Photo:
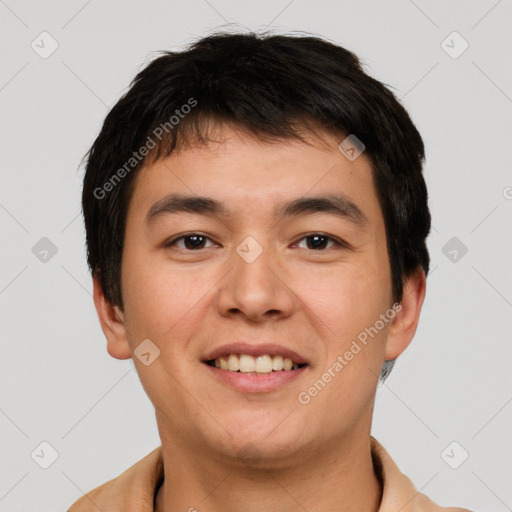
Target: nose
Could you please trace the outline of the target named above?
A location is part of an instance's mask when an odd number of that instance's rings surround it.
[[[232,269],[221,282],[217,297],[218,312],[223,316],[241,315],[252,321],[259,322],[271,319],[285,318],[291,315],[296,306],[297,300],[289,285],[285,269],[285,262],[280,260],[273,251],[258,244],[252,239],[246,244],[242,243],[233,254],[230,263]]]

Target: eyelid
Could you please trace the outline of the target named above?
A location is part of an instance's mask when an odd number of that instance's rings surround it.
[[[334,242],[336,246],[348,249],[351,248],[350,244],[339,238],[319,231],[315,231],[301,235],[293,244],[294,245],[311,236],[318,235],[326,238],[330,241]],[[165,249],[174,245],[179,241],[185,238],[196,235],[200,236],[213,243],[216,244],[210,237],[206,235],[199,232],[191,232],[182,234],[175,237],[164,243]],[[205,248],[201,249],[193,250],[184,249],[185,251],[190,252],[198,252],[205,249]],[[325,249],[321,250],[310,250],[316,252],[325,252]]]
[[[333,241],[337,246],[348,249],[351,248],[350,244],[339,238],[320,231],[315,231],[301,235],[294,244],[295,245],[306,238],[311,237],[317,235],[327,238],[329,241]],[[324,250],[310,250],[316,252],[325,252],[325,248]]]
[[[170,247],[175,244],[182,239],[196,235],[200,236],[206,239],[215,244],[215,242],[208,236],[199,232],[189,232],[191,233],[187,233],[179,235],[178,235],[165,242],[164,243],[164,248],[166,248]],[[190,252],[197,252],[203,249],[199,249],[195,251],[187,251]]]

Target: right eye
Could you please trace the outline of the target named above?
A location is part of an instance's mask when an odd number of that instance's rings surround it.
[[[173,239],[168,242],[166,242],[165,247],[177,246],[178,248],[185,250],[195,251],[200,250],[205,248],[204,245],[207,240],[212,241],[207,237],[197,233],[192,233],[194,234],[182,235]],[[178,242],[180,242],[183,241],[185,245],[178,246]]]

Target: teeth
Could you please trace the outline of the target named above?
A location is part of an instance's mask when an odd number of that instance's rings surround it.
[[[273,370],[278,371],[283,370],[284,367],[283,360],[282,356],[278,356],[280,355],[276,356],[272,359],[272,366]]]
[[[265,355],[257,357],[255,364],[255,371],[258,373],[269,373],[272,371],[273,367],[272,362],[272,358],[268,355]]]
[[[230,355],[227,361],[227,369],[231,371],[238,371],[239,369],[239,358],[235,355]]]
[[[284,358],[279,355],[275,356],[267,355],[263,355],[256,357],[245,354],[238,355],[236,354],[232,354],[214,360],[214,364],[216,368],[237,372],[257,374],[262,374],[285,370],[286,371],[299,369],[299,365],[295,363],[289,358]]]
[[[255,370],[255,361],[253,357],[252,356],[244,354],[240,356],[239,361],[239,368],[240,372],[245,373],[254,372]],[[230,355],[230,359],[232,358],[236,358],[238,359],[236,355]]]

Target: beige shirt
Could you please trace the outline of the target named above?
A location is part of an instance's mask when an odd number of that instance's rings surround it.
[[[96,488],[85,495],[68,508],[68,512],[96,512],[100,510],[104,512],[154,512],[155,494],[164,477],[162,447],[160,446],[119,476]],[[375,438],[371,437],[371,451],[375,469],[383,484],[383,496],[378,512],[472,512],[467,509],[459,508],[448,508],[440,507],[423,494],[418,492],[409,478],[402,473],[384,448],[379,444]]]

